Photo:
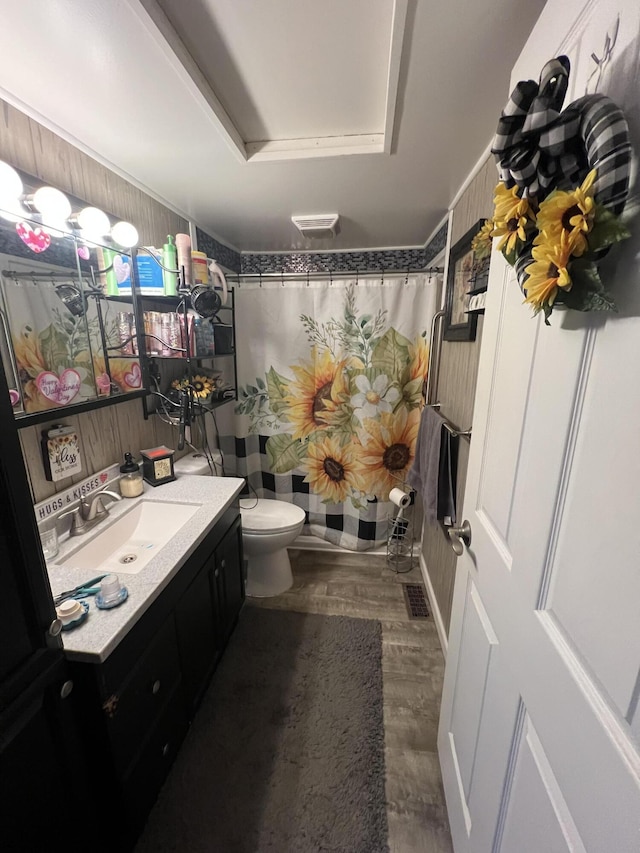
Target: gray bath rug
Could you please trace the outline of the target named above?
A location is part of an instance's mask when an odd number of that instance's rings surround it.
[[[376,621],[279,611],[247,606],[141,837],[135,853],[263,853],[388,853],[384,781],[385,777],[380,624]]]

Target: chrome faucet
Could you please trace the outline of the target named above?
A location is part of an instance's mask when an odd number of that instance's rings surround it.
[[[102,498],[108,496],[118,501],[122,499],[119,494],[110,490],[104,489],[96,493],[87,497],[83,497],[80,502],[79,509],[82,520],[89,522],[108,515],[109,511],[104,506],[102,502]]]
[[[109,511],[104,505],[102,501],[103,497],[110,497],[118,501],[122,499],[120,494],[110,490],[104,489],[87,497],[83,497],[79,503],[78,507],[61,514],[59,519],[71,514],[72,520],[69,535],[74,536],[82,535],[109,515]]]

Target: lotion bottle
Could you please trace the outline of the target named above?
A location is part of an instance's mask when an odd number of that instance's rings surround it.
[[[164,267],[173,270],[177,270],[178,266],[177,251],[173,236],[168,234],[167,241],[163,247],[162,262]],[[177,295],[177,281],[178,277],[176,272],[168,272],[166,268],[163,273],[164,294],[173,296]]]
[[[193,282],[192,271],[191,248],[191,240],[189,234],[178,233],[176,236],[177,259],[179,274],[183,285],[191,289]],[[182,281],[182,276],[185,279]]]

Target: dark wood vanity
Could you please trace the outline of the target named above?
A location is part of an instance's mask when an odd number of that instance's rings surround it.
[[[169,770],[237,620],[244,598],[241,527],[237,506],[229,507],[158,597],[103,663],[68,662],[74,685],[73,703],[80,732],[89,754],[89,773],[94,802],[99,805],[97,814],[113,815],[116,819],[101,826],[104,849],[123,851],[132,848]]]

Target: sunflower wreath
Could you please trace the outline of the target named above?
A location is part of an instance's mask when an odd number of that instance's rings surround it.
[[[495,189],[492,236],[500,238],[497,247],[515,269],[520,287],[536,315],[542,310],[547,325],[554,306],[560,303],[580,311],[616,311],[615,303],[599,278],[598,263],[613,244],[630,235],[621,218],[628,193],[631,158],[628,125],[622,112],[611,99],[601,94],[587,95],[575,101],[562,111],[570,70],[569,57],[560,56],[547,63],[542,70],[539,83],[531,80],[518,83],[501,115],[492,149],[497,162],[500,181]]]

